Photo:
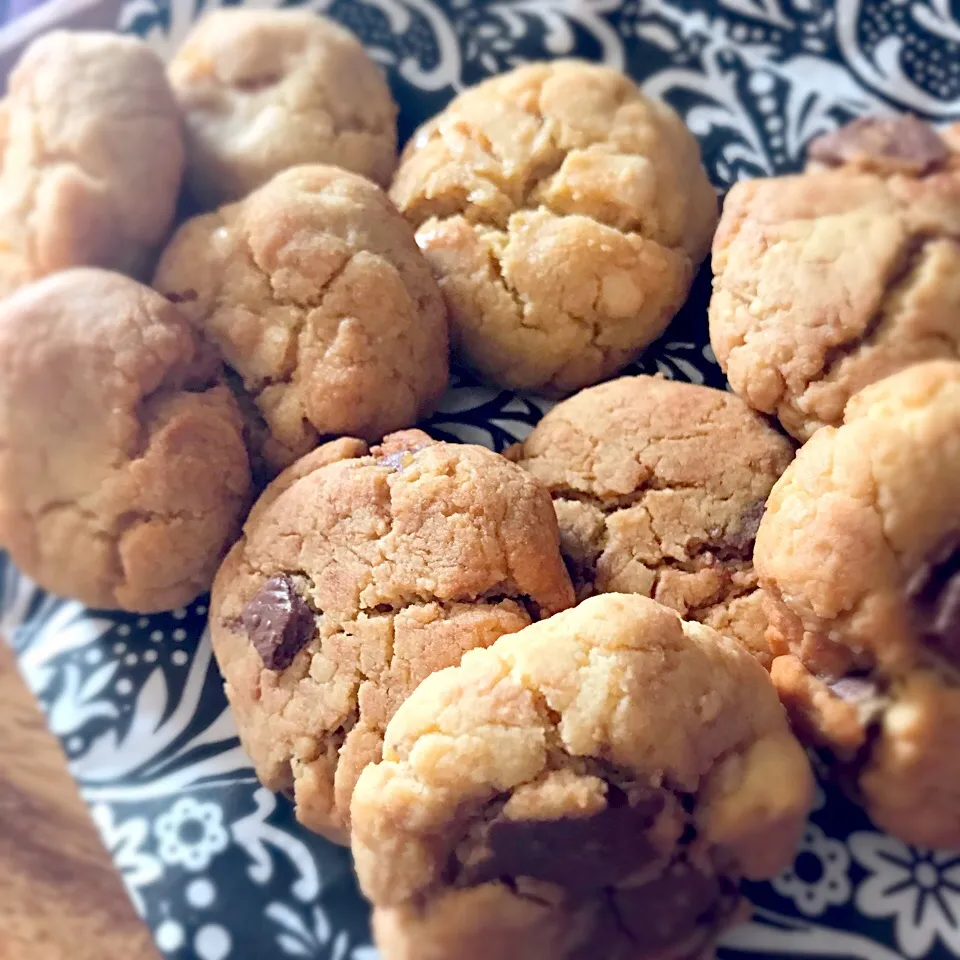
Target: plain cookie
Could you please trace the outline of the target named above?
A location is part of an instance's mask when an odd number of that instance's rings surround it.
[[[391,435],[370,451],[359,439],[333,441],[294,464],[261,497],[216,578],[211,603],[211,636],[241,738],[263,783],[272,790],[292,790],[300,822],[338,842],[348,842],[350,797],[362,767],[379,758],[384,728],[398,706],[427,674],[459,662],[464,650],[493,643],[498,637],[571,605],[574,596],[559,551],[557,526],[548,496],[530,476],[498,455],[478,446],[434,442],[418,430]]]
[[[622,368],[663,331],[686,297],[697,266],[707,253],[717,217],[717,200],[704,172],[696,140],[668,106],[646,98],[631,79],[607,67],[563,60],[521,67],[468,89],[418,132],[404,150],[390,196],[417,229],[417,239],[436,272],[450,309],[453,343],[461,359],[485,377],[506,387],[564,393],[598,381]]]
[[[353,849],[360,886],[373,903],[376,940],[385,960],[589,960],[672,960],[711,956],[716,935],[741,915],[739,879],[772,877],[791,862],[812,796],[812,776],[806,756],[793,736],[766,671],[733,641],[644,597],[612,594],[596,598],[464,656],[460,665],[427,677],[388,723],[381,761],[362,772],[352,799]]]
[[[0,541],[23,571],[49,591],[79,599],[89,606],[151,613],[183,605],[208,588],[226,548],[236,536],[250,497],[250,478],[239,410],[229,389],[220,382],[220,365],[211,349],[204,347],[178,310],[155,292],[119,274],[79,267],[35,282],[0,303]]]
[[[446,388],[448,373],[447,327],[442,297],[408,225],[379,188],[363,178],[332,167],[306,165],[283,172],[241,202],[188,221],[175,233],[157,268],[153,285],[177,304],[201,332],[216,344],[246,393],[251,448],[259,471],[272,475],[331,435],[355,435],[373,442],[392,430],[409,426],[431,411]]]
[[[714,290],[710,306],[710,336],[714,351],[734,390],[757,410],[776,415],[791,434],[804,441],[823,425],[840,425],[847,400],[860,389],[911,364],[937,358],[960,358],[960,127],[939,134],[914,117],[863,119],[813,142],[810,149],[811,171],[800,175],[739,182],[728,193],[713,248]]]
[[[342,167],[386,186],[396,164],[396,108],[384,77],[353,34],[330,21],[305,10],[233,8],[210,12],[195,24],[169,66],[169,78],[184,115],[189,185],[196,198],[209,208],[240,199],[281,171],[297,164],[322,163]]]
[[[774,661],[772,674],[800,733],[810,742],[826,748],[837,772],[861,794],[869,813],[879,826],[915,845],[960,848],[960,578],[960,362],[936,361],[909,368],[862,391],[849,402],[842,427],[824,427],[803,448],[773,490],[757,537],[755,561],[763,585],[774,598],[783,654]]]

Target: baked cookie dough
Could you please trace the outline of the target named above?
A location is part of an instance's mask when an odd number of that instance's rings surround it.
[[[196,198],[208,208],[237,200],[285,169],[302,163],[323,163],[342,167],[386,186],[396,164],[396,111],[386,79],[351,32],[306,10],[234,8],[215,10],[198,21],[171,62],[168,76],[184,115],[189,185]]]
[[[605,66],[562,60],[519,67],[466,91],[419,131],[404,150],[390,196],[417,229],[417,239],[431,263],[447,299],[455,347],[461,359],[485,377],[506,387],[561,394],[596,382],[623,367],[662,332],[687,296],[697,266],[707,253],[717,217],[716,197],[703,169],[696,140],[670,108],[643,95],[631,79]]]
[[[771,660],[765,634],[767,619],[752,560],[754,538],[770,489],[794,456],[792,444],[735,396],[712,388],[646,376],[626,377],[585,390],[558,405],[543,418],[524,443],[508,454],[550,490],[560,527],[562,549],[579,598],[606,592],[637,593],[652,597],[690,619],[701,621],[740,641],[767,666]]]
[[[299,821],[335,841],[348,842],[350,796],[365,764],[379,759],[384,728],[398,706],[427,674],[459,662],[462,653],[571,605],[574,596],[559,551],[556,523],[548,495],[523,471],[491,451],[473,445],[438,443],[415,429],[392,435],[370,450],[360,440],[344,439],[325,445],[292,466],[262,496],[216,578],[211,603],[211,636],[241,738],[263,783],[272,790],[292,790]]]
[[[333,167],[309,165],[282,172],[243,201],[188,221],[179,229],[164,252],[153,285],[177,304],[200,331],[215,343],[247,394],[251,446],[259,471],[271,475],[317,445],[327,435],[354,435],[372,441],[429,413],[446,388],[448,373],[446,316],[441,295],[409,227],[380,189],[361,177]]]
[[[960,495],[960,362],[936,361],[917,365],[868,387],[849,402],[842,427],[824,427],[803,448],[773,490],[757,537],[755,560],[762,584],[776,600],[776,622],[784,655],[774,661],[772,674],[797,728],[808,741],[826,748],[842,778],[856,787],[877,825],[911,843],[936,847],[960,848]]]
[[[204,347],[176,307],[145,286],[121,275],[91,268],[77,268],[39,280],[0,302],[0,542],[25,573],[51,592],[77,598],[89,606],[149,613],[185,604],[209,587],[226,547],[236,536],[250,497],[250,478],[239,410],[229,389],[219,381],[220,365],[212,350]]]
[[[397,711],[387,728],[382,761],[361,773],[352,801],[352,844],[360,886],[373,904],[376,941],[385,959],[542,960],[670,960],[712,956],[713,939],[740,914],[739,880],[771,877],[791,863],[812,795],[812,776],[804,751],[793,736],[766,671],[734,642],[644,597],[612,594],[596,598],[464,656],[460,665],[429,676]]]
[[[6,96],[0,103],[0,297],[43,275],[74,266],[93,265],[135,274],[144,267],[151,251],[163,241],[173,216],[182,173],[183,148],[179,113],[159,59],[141,40],[112,33],[54,31],[31,43],[11,72]]]
[[[810,149],[811,170],[799,175],[739,182],[728,193],[713,249],[714,291],[710,307],[710,336],[714,351],[734,390],[757,410],[777,415],[789,433],[804,441],[823,425],[840,425],[847,400],[861,388],[913,363],[960,356],[960,126],[938,133],[914,117],[863,119],[813,142]]]

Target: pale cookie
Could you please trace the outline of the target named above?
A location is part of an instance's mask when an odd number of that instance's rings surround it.
[[[713,249],[714,291],[710,306],[710,336],[714,351],[734,390],[757,410],[776,415],[791,434],[804,441],[824,424],[839,425],[847,400],[860,389],[911,364],[931,359],[960,357],[960,127],[939,134],[913,117],[860,120],[811,144],[812,171],[799,175],[739,182],[728,193]]]
[[[606,591],[648,595],[678,611],[684,618],[701,621],[740,641],[766,665],[770,662],[763,594],[759,589],[752,561],[754,538],[770,489],[793,457],[792,444],[736,397],[712,388],[646,376],[626,377],[588,389],[556,406],[540,422],[525,442],[508,453],[550,491],[560,526],[561,546],[579,598]]]
[[[384,728],[398,706],[427,674],[459,662],[462,653],[571,605],[574,596],[559,551],[556,523],[548,495],[523,471],[489,450],[472,445],[437,443],[418,430],[391,435],[369,452],[362,441],[347,439],[327,444],[292,466],[266,490],[217,576],[211,603],[211,636],[241,739],[262,782],[272,790],[293,790],[298,820],[333,840],[348,842],[350,796],[365,764],[379,759]]]
[[[153,285],[179,305],[187,317],[215,344],[249,396],[250,442],[258,466],[271,475],[314,447],[324,436],[350,434],[372,441],[429,413],[446,388],[448,373],[446,316],[441,295],[409,227],[380,189],[363,178],[332,167],[306,166],[286,170],[241,202],[190,220],[179,229],[161,258]]]
[[[179,113],[159,59],[141,40],[111,33],[57,31],[42,36],[28,47],[9,76],[7,94],[0,104],[0,296],[49,273],[79,265],[94,265],[136,274],[145,267],[151,251],[163,242],[173,216],[183,168],[183,150]]]
[[[0,541],[18,566],[44,588],[97,607],[149,612],[183,605],[208,588],[227,546],[236,536],[250,497],[250,477],[240,414],[230,390],[220,382],[220,365],[211,349],[203,346],[177,308],[149,289],[123,275],[79,267],[35,282],[0,303]]]
[[[506,387],[564,393],[595,382],[621,369],[662,332],[687,296],[696,268],[707,253],[717,214],[716,197],[702,168],[697,142],[670,107],[646,97],[631,79],[605,66],[562,60],[520,67],[465,91],[415,135],[403,154],[390,194],[417,230],[417,239],[437,274],[451,313],[453,342],[462,360],[487,378]]]
[[[384,960],[589,960],[682,960],[711,957],[716,935],[740,915],[739,880],[771,877],[791,863],[812,797],[812,775],[805,753],[792,735],[767,672],[735,642],[644,597],[613,594],[586,600],[575,608],[465,655],[460,666],[429,676],[399,709],[386,729],[382,762],[367,767],[358,780],[352,803],[352,844],[360,886],[375,906],[374,929]]]
[[[775,659],[772,674],[799,731],[812,743],[827,748],[842,779],[855,783],[877,825],[913,844],[960,848],[960,495],[960,362],[935,361],[912,367],[867,388],[848,403],[843,426],[822,428],[803,448],[773,490],[757,537],[755,560],[762,584],[776,600],[776,621],[785,655]]]
[[[169,78],[184,115],[188,167],[187,176],[192,193],[208,208],[239,199],[283,170],[302,163],[324,163],[346,168],[386,187],[396,163],[396,108],[384,77],[353,34],[332,22],[303,9],[257,9],[234,7],[209,12],[195,24],[169,66]]]

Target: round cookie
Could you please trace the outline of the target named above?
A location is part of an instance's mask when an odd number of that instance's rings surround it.
[[[478,446],[438,443],[416,430],[391,435],[373,449],[354,439],[333,441],[296,463],[265,491],[217,576],[211,602],[211,636],[241,738],[263,783],[271,789],[292,790],[300,822],[338,842],[348,841],[350,796],[361,769],[380,755],[384,727],[400,703],[430,672],[458,663],[463,652],[570,606],[574,597],[559,551],[556,523],[548,496],[527,474],[498,455]]]
[[[766,665],[770,663],[763,598],[752,563],[754,537],[770,490],[793,457],[792,444],[735,396],[712,388],[647,376],[623,378],[585,390],[554,407],[510,456],[550,490],[559,523],[562,549],[580,599],[595,593],[617,592],[649,595],[687,618],[703,622],[740,641]]]
[[[0,297],[43,275],[74,266],[90,265],[137,273],[145,266],[151,250],[163,241],[173,216],[182,173],[183,148],[179,113],[159,59],[141,40],[112,33],[52,31],[29,45],[9,76],[7,95],[0,104]]]
[[[960,126],[938,134],[914,117],[862,119],[811,144],[811,171],[798,175],[736,183],[727,196],[713,248],[714,290],[710,306],[710,338],[718,360],[734,390],[759,411],[777,415],[788,432],[804,441],[823,425],[840,425],[847,400],[862,388],[913,363],[960,355]]]
[[[449,304],[454,344],[461,359],[487,378],[506,387],[560,394],[594,383],[619,370],[660,334],[687,296],[696,267],[707,253],[717,214],[716,196],[703,170],[696,140],[669,107],[646,97],[631,79],[609,68],[575,61],[562,60],[523,66],[466,90],[415,135],[405,150],[390,193],[395,203],[417,229],[417,239],[432,265]]]
[[[208,208],[238,200],[286,168],[303,163],[323,163],[342,167],[386,186],[396,164],[396,108],[383,75],[355,37],[335,23],[302,9],[255,9],[235,7],[213,11],[198,21],[169,65],[169,78],[183,113],[188,164],[187,177],[192,193]]]
[[[446,322],[442,297],[406,223],[380,189],[363,178],[329,166],[303,166],[283,172],[241,202],[188,221],[175,233],[158,266],[153,286],[179,304],[187,317],[217,346],[249,395],[251,446],[259,465],[270,475],[314,447],[324,435],[354,435],[372,441],[429,413],[446,388],[448,373]]]
[[[185,604],[208,588],[228,544],[235,538],[250,497],[250,478],[240,413],[229,389],[219,381],[220,365],[211,349],[205,348],[176,308],[150,289],[121,275],[90,268],[75,268],[35,282],[0,302],[0,542],[24,572],[53,593],[74,597],[91,606],[149,613]]]
[[[384,960],[496,957],[500,960],[671,960],[712,955],[714,937],[739,914],[739,879],[771,877],[791,862],[812,796],[812,774],[765,671],[737,643],[642,596],[611,594],[596,598],[464,656],[460,665],[429,676],[399,709],[387,727],[382,761],[363,770],[354,792],[352,844],[360,886],[375,906],[374,929]]]
[[[799,731],[813,743],[827,748],[838,772],[860,792],[870,815],[881,827],[913,844],[954,848],[960,846],[960,560],[960,362],[934,361],[910,368],[865,389],[848,403],[843,426],[823,428],[803,447],[772,492],[756,541],[755,562],[763,586],[772,596],[782,655],[774,661],[772,674]]]

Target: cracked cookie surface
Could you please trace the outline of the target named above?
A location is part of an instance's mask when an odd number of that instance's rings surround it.
[[[396,108],[384,77],[355,36],[335,23],[304,10],[224,8],[205,15],[196,23],[169,65],[169,78],[184,115],[188,182],[193,193],[207,208],[238,200],[286,168],[303,163],[322,163],[341,167],[386,186],[396,164]]]
[[[864,387],[915,362],[960,356],[960,127],[937,133],[914,118],[863,119],[811,144],[812,170],[803,174],[737,183],[727,196],[713,248],[714,291],[710,306],[710,336],[714,351],[734,390],[757,410],[777,415],[787,431],[803,441],[824,424],[839,425],[847,399]]]
[[[960,846],[960,589],[960,497],[956,494],[960,467],[960,361],[933,361],[910,368],[868,387],[849,402],[842,426],[822,428],[802,449],[773,490],[757,536],[755,562],[762,584],[775,600],[774,625],[781,635],[772,674],[797,728],[810,743],[827,748],[841,777],[855,786],[877,825],[913,844],[954,848]]]
[[[183,150],[179,113],[159,58],[141,40],[111,33],[54,31],[32,42],[11,71],[6,97],[0,102],[0,296],[54,271],[82,265],[100,266],[131,273],[140,272],[152,250],[163,241],[173,216],[183,168]]]
[[[740,641],[767,666],[771,660],[765,636],[767,620],[752,561],[754,537],[770,489],[794,456],[792,445],[736,396],[711,388],[646,376],[626,377],[585,390],[554,407],[509,455],[550,490],[561,530],[561,546],[579,598],[606,592],[636,593],[652,597],[690,619],[701,621]]]
[[[183,605],[208,588],[226,548],[236,536],[250,497],[250,477],[240,412],[229,389],[220,382],[220,364],[173,305],[152,290],[116,273],[79,267],[45,278],[19,290],[0,304],[0,541],[23,571],[52,592],[77,598],[89,606],[151,612]]]
[[[467,90],[417,132],[403,152],[390,197],[417,228],[417,238],[438,277],[450,310],[453,343],[461,358],[487,378],[506,387],[564,393],[595,382],[623,367],[662,332],[686,297],[697,266],[706,255],[717,217],[716,197],[701,166],[698,143],[668,106],[645,97],[631,79],[606,67],[562,60],[521,67]]]
[[[410,425],[431,410],[446,388],[448,371],[446,320],[442,297],[408,226],[381,190],[365,179],[333,167],[303,166],[283,172],[244,200],[188,221],[178,230],[162,256],[153,281],[216,346],[242,383],[246,395],[250,442],[258,472],[272,475],[315,446],[324,435],[354,435],[373,441],[392,430]]]
[[[557,526],[548,496],[530,476],[495,453],[473,445],[438,443],[416,430],[389,436],[370,451],[360,440],[344,439],[321,446],[277,478],[254,507],[239,543],[231,550],[216,579],[211,602],[211,635],[241,737],[263,783],[272,789],[292,789],[300,822],[340,843],[348,840],[350,795],[366,763],[379,758],[383,731],[397,707],[427,674],[459,662],[461,654],[571,605],[574,596],[559,551]]]
[[[714,937],[739,914],[739,879],[770,877],[791,862],[812,796],[812,775],[804,752],[792,735],[770,679],[760,665],[735,642],[644,597],[609,593],[464,655],[461,665],[429,676],[398,710],[386,730],[382,761],[363,770],[354,792],[352,844],[360,886],[373,903],[377,943],[385,960],[463,958],[657,960],[712,956]]]

